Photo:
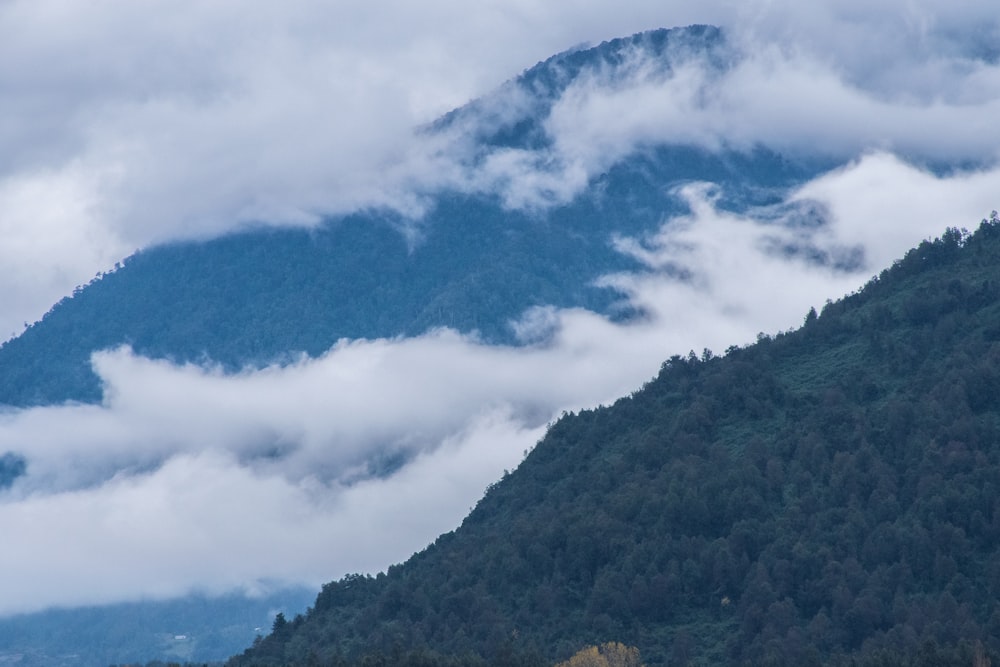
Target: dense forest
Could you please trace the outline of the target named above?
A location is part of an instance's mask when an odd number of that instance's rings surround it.
[[[615,640],[638,648],[646,664],[949,665],[996,664],[1000,643],[1000,315],[1000,221],[995,214],[973,234],[954,229],[920,245],[857,292],[806,315],[803,326],[715,356],[710,350],[670,358],[649,384],[611,406],[562,416],[518,468],[490,488],[462,525],[407,561],[377,576],[353,575],[325,585],[306,615],[276,621],[271,633],[230,663],[232,667],[263,665],[424,664],[554,664],[587,646]]]

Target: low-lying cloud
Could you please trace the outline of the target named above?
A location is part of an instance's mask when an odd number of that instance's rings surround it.
[[[92,363],[105,383],[102,405],[63,405],[13,411],[0,415],[0,449],[25,456],[28,471],[0,494],[0,520],[6,539],[0,558],[0,613],[206,591],[251,590],[278,583],[318,584],[353,571],[377,571],[402,560],[460,522],[487,485],[515,466],[561,412],[607,403],[642,386],[668,356],[707,347],[718,351],[800,323],[808,309],[857,288],[908,248],[950,226],[972,227],[995,206],[997,170],[938,176],[877,152],[806,184],[780,205],[739,215],[716,209],[711,185],[691,184],[682,191],[692,214],[666,221],[658,234],[644,239],[618,238],[618,248],[642,261],[644,270],[604,278],[647,317],[623,325],[583,310],[540,309],[527,313],[520,328],[535,343],[524,347],[494,347],[445,329],[414,338],[342,341],[320,358],[228,375],[214,368],[143,359],[125,348],[97,353]],[[853,262],[817,264],[806,257],[853,257]],[[802,223],[804,209],[821,216],[824,224]],[[784,252],[782,248],[810,248],[813,254]]]

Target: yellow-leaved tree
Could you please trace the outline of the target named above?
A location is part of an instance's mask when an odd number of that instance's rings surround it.
[[[619,642],[610,642],[595,646],[590,646],[580,650],[567,661],[559,663],[555,667],[644,667],[640,657],[639,650],[635,647],[627,646]]]

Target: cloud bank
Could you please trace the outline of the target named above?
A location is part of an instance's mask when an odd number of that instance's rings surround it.
[[[692,214],[667,221],[654,237],[617,239],[619,249],[640,259],[644,270],[604,278],[648,317],[623,325],[582,310],[540,309],[526,314],[521,330],[540,342],[524,347],[494,347],[444,329],[415,338],[341,342],[319,359],[227,375],[215,368],[147,360],[123,349],[96,354],[92,363],[106,385],[104,404],[51,406],[0,414],[0,451],[20,452],[27,460],[27,473],[0,494],[0,523],[7,538],[0,559],[0,614],[63,606],[238,589],[252,590],[284,583],[319,584],[349,572],[383,570],[456,526],[488,485],[517,464],[561,412],[607,403],[640,387],[669,355],[752,342],[757,334],[796,327],[810,307],[856,288],[911,246],[949,226],[973,226],[993,205],[998,172],[985,170],[941,176],[914,167],[888,153],[872,153],[801,187],[779,205],[738,215],[716,209],[710,184],[690,184],[680,194],[688,200]],[[815,256],[854,258],[851,262],[819,264],[786,248],[810,248]],[[803,211],[823,216],[825,224],[804,224]]]

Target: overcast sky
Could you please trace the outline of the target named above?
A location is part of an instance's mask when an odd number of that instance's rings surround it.
[[[499,193],[509,207],[538,207],[573,198],[590,179],[637,147],[672,140],[744,148],[760,142],[789,153],[823,152],[843,165],[788,194],[787,205],[735,216],[716,210],[710,188],[693,184],[683,192],[693,211],[650,239],[617,239],[618,247],[644,261],[647,271],[604,279],[654,316],[642,323],[616,326],[589,312],[542,309],[526,313],[521,326],[555,332],[547,345],[523,349],[491,348],[447,330],[412,339],[342,342],[320,359],[228,377],[208,368],[149,361],[121,348],[94,357],[107,395],[100,406],[55,406],[0,415],[0,452],[19,451],[29,459],[29,474],[0,496],[0,613],[202,591],[253,590],[272,582],[321,583],[353,571],[379,571],[457,525],[489,483],[517,464],[560,411],[606,403],[641,386],[670,354],[751,342],[756,334],[795,327],[808,309],[856,288],[916,243],[951,226],[972,228],[1000,203],[1000,26],[994,2],[840,2],[488,1],[247,2],[0,0],[0,333],[13,335],[74,288],[141,247],[174,239],[206,238],[251,224],[308,225],[361,207],[384,206],[417,216],[440,186]],[[553,143],[542,153],[500,151],[469,170],[456,137],[442,144],[417,138],[412,129],[484,93],[558,51],[651,28],[710,22],[724,27],[738,63],[722,76],[692,61],[670,73],[638,56],[624,72],[591,72],[565,91],[544,123]],[[833,253],[860,248],[864,265],[848,274],[768,253],[775,240],[809,244]],[[368,462],[404,453],[410,462],[387,478],[366,478]],[[792,223],[795,209],[808,205],[827,212],[826,227],[804,231]],[[659,271],[668,264],[686,266],[696,279],[680,285]],[[927,165],[960,165],[932,174]]]

